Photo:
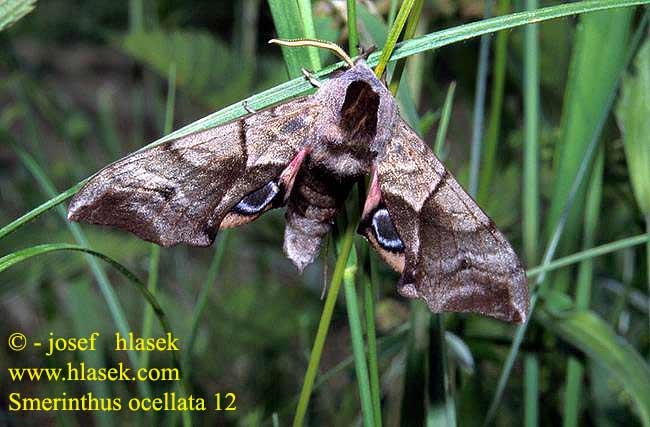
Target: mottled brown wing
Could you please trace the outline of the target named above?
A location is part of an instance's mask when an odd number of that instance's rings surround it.
[[[462,188],[427,146],[405,122],[399,120],[394,137],[376,166],[375,190],[371,189],[369,200],[364,211],[364,221],[367,225],[364,233],[379,252],[395,269],[402,272],[398,288],[402,296],[423,298],[432,311],[476,312],[510,322],[525,322],[528,310],[528,291],[525,273],[518,258],[510,245],[491,220]],[[391,229],[398,234],[392,238]]]
[[[256,218],[259,214],[244,216],[231,212],[246,195],[254,202],[262,196],[274,197],[268,186],[284,172],[307,142],[315,118],[321,106],[309,97],[304,97],[264,110],[227,124],[180,138],[131,155],[105,168],[92,178],[77,194],[71,203],[68,217],[73,220],[118,227],[134,233],[143,239],[167,246],[182,243],[197,246],[206,246],[212,243],[219,227],[239,225]]]

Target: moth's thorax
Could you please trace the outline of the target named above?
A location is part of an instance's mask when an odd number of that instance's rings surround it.
[[[360,60],[351,68],[325,83],[314,96],[326,107],[322,115],[317,118],[316,130],[312,147],[311,157],[314,162],[321,164],[332,172],[338,175],[353,177],[367,174],[373,161],[383,150],[387,142],[392,138],[393,126],[397,113],[397,108],[391,95],[383,83],[379,81],[364,61]]]

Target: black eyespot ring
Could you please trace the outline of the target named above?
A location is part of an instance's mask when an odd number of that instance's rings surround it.
[[[392,252],[404,252],[405,246],[394,226],[387,208],[378,208],[372,216],[371,225],[373,233],[379,245],[383,248]]]
[[[268,207],[269,204],[273,201],[280,191],[279,186],[273,181],[271,181],[264,186],[248,194],[241,199],[237,205],[233,208],[233,212],[243,215],[249,216],[258,214]]]

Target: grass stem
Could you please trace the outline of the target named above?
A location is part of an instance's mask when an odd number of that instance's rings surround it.
[[[293,427],[299,427],[303,425],[307,409],[320,362],[322,352],[329,328],[333,311],[341,285],[348,258],[350,254],[353,242],[354,228],[354,223],[349,223],[343,236],[341,242],[340,251],[338,256],[325,303],[321,316],[316,336],[304,378],[298,404],[293,422]]]

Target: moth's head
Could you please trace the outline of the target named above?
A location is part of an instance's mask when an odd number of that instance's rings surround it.
[[[326,142],[333,144],[341,144],[347,147],[354,146],[360,149],[367,149],[373,156],[382,151],[387,141],[392,138],[393,124],[398,111],[395,100],[390,92],[382,82],[377,78],[372,70],[363,59],[359,59],[346,70],[324,83],[315,96],[327,107],[329,116],[326,120],[333,121],[340,132],[338,137]]]

